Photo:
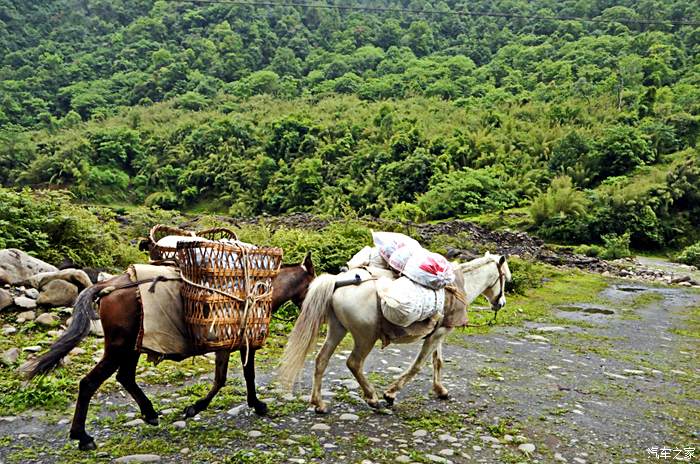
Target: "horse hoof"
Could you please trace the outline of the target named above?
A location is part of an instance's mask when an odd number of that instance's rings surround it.
[[[144,422],[148,424],[153,426],[157,426],[159,424],[159,420],[157,416],[153,417],[149,417],[151,418],[145,417],[144,418]]]
[[[84,451],[90,451],[98,449],[93,439],[89,439],[91,440],[81,441],[79,444],[79,450]]]
[[[387,407],[391,407],[393,406],[395,402],[395,398],[390,396],[386,394],[384,394],[383,397],[387,405]]]
[[[450,398],[449,393],[443,393],[441,394],[437,394],[437,398],[441,400],[448,400]]]
[[[327,407],[323,406],[316,406],[315,408],[315,412],[316,414],[325,415],[329,413],[329,409]]]
[[[254,410],[257,415],[262,416],[266,416],[268,413],[268,409],[267,405],[263,402],[260,402],[260,403],[254,406]]]
[[[193,406],[189,406],[185,408],[184,412],[185,418],[190,418],[196,416],[198,412]]]
[[[380,407],[380,402],[377,400],[368,400],[366,401],[368,405],[368,406],[374,409],[379,409]]]

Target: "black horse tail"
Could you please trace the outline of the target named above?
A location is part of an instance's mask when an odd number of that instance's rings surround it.
[[[89,334],[90,330],[91,320],[99,318],[94,309],[93,304],[95,297],[103,288],[98,285],[93,285],[80,293],[76,300],[74,307],[71,324],[61,336],[53,343],[48,352],[33,360],[28,361],[20,367],[20,371],[29,379],[39,375],[43,375],[55,368],[63,358]]]

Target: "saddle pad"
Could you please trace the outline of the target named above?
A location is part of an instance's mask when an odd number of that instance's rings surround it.
[[[180,293],[181,282],[179,270],[175,267],[134,264],[129,267],[127,272],[132,281],[146,280],[161,277],[173,280],[143,283],[138,286],[140,300],[142,308],[142,335],[137,349],[163,355],[181,355],[185,357],[194,354],[194,349],[189,339],[184,317],[182,299]]]

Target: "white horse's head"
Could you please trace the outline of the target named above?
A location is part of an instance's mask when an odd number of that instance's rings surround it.
[[[493,261],[497,270],[497,276],[493,283],[485,288],[482,293],[490,302],[493,310],[497,311],[504,307],[506,303],[505,288],[506,282],[509,282],[513,279],[507,262],[506,256],[502,255],[492,255],[488,252],[486,252],[485,257]]]
[[[489,301],[493,310],[497,311],[504,307],[506,303],[505,290],[505,284],[512,279],[511,273],[505,256],[491,254],[487,251],[483,257],[461,264],[457,265],[457,269],[461,270],[465,278],[465,291],[469,304],[481,294]]]

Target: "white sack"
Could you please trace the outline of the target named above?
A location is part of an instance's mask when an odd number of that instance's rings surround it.
[[[406,327],[417,321],[428,319],[438,312],[442,313],[444,306],[445,296],[444,289],[434,290],[419,285],[405,277],[394,280],[384,277],[377,280],[377,291],[380,298],[382,312],[385,318],[395,325]]]
[[[386,262],[379,253],[378,247],[369,247],[367,246],[354,255],[352,259],[346,263],[349,270],[364,267],[372,267],[384,269],[389,269],[389,268]]]

